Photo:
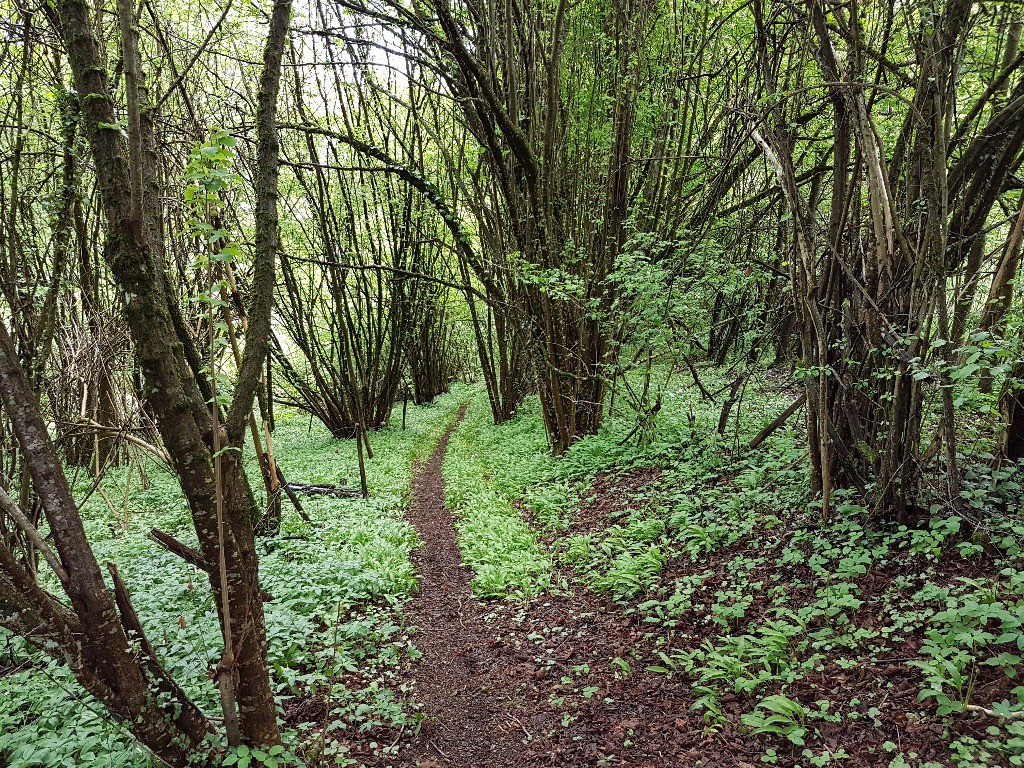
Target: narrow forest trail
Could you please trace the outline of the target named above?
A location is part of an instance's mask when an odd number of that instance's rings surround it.
[[[423,543],[414,556],[421,592],[406,605],[405,616],[422,657],[403,668],[414,684],[404,703],[415,702],[426,716],[420,732],[380,730],[359,735],[351,741],[352,755],[367,756],[366,768],[683,768],[755,768],[766,754],[779,766],[821,765],[841,759],[847,768],[876,768],[893,762],[886,741],[939,766],[947,748],[932,722],[903,714],[914,711],[920,686],[909,667],[870,657],[854,667],[830,668],[821,653],[797,669],[785,695],[807,709],[813,744],[809,748],[752,727],[743,720],[757,706],[732,685],[760,663],[729,655],[729,638],[746,630],[722,626],[710,600],[673,614],[670,627],[645,622],[645,614],[588,587],[569,563],[553,563],[552,588],[530,599],[481,602],[472,596],[469,571],[462,564],[452,517],[446,506],[442,467],[450,437],[466,411],[464,407],[428,460],[415,468],[408,517]],[[678,557],[667,563],[658,578],[663,586],[699,579],[716,601],[741,567],[759,581],[743,616],[771,628],[781,606],[794,611],[817,598],[813,583],[792,594],[794,603],[780,603],[767,588],[788,539],[761,528],[751,533],[769,542],[761,559],[749,555],[750,539],[722,547],[700,558]],[[555,553],[554,536],[585,536],[606,530],[659,481],[660,470],[643,469],[595,478],[566,527],[543,538]],[[712,672],[726,677],[703,679],[674,651],[714,654]],[[815,708],[831,700],[857,701],[850,717],[839,717]],[[919,639],[900,638],[896,653],[913,658]],[[961,725],[970,738],[982,739],[981,721]],[[810,577],[797,565],[786,575],[794,585]],[[872,700],[889,707],[890,717],[869,715]],[[706,698],[717,678],[726,681],[714,701]],[[760,641],[748,629],[741,639],[752,647]]]
[[[419,575],[419,592],[405,608],[405,620],[415,629],[411,640],[423,655],[408,668],[416,700],[427,718],[417,734],[398,735],[399,754],[370,760],[367,766],[395,768],[577,768],[609,764],[645,768],[696,764],[698,753],[688,752],[699,743],[705,724],[696,712],[687,728],[680,728],[679,714],[689,712],[688,688],[639,668],[625,675],[618,664],[644,644],[644,626],[624,616],[609,601],[586,590],[550,593],[526,602],[481,603],[472,595],[469,570],[463,567],[451,513],[446,506],[442,468],[450,437],[466,413],[465,405],[428,460],[415,467],[408,516],[422,542],[412,559]]]
[[[415,694],[427,718],[406,757],[411,765],[459,768],[499,768],[518,765],[517,752],[521,747],[522,734],[508,714],[507,702],[492,686],[486,662],[493,654],[487,643],[488,635],[470,588],[470,574],[462,566],[452,517],[446,506],[442,466],[449,439],[466,412],[466,404],[459,411],[455,424],[447,431],[428,460],[414,470],[409,517],[423,543],[413,559],[419,575],[419,593],[408,606],[406,617],[417,629],[412,640],[424,656],[414,666]]]

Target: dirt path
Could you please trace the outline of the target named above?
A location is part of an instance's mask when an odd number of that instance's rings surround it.
[[[659,653],[670,646],[686,651],[700,648],[713,620],[707,608],[683,612],[666,628],[643,621],[645,616],[590,590],[567,563],[553,567],[554,582],[561,586],[530,600],[481,603],[470,594],[470,573],[462,566],[450,512],[445,507],[442,465],[451,429],[427,461],[415,468],[409,517],[423,543],[414,558],[422,591],[406,606],[406,619],[416,630],[410,637],[423,656],[403,668],[404,680],[414,680],[413,692],[403,691],[403,704],[418,704],[428,718],[417,735],[409,727],[386,727],[346,734],[350,753],[368,768],[629,768],[756,768],[767,748],[775,749],[779,768],[809,764],[802,748],[782,738],[754,733],[742,723],[742,715],[753,710],[752,701],[727,689],[719,696],[719,710],[707,718],[693,685],[696,675],[683,669],[671,677],[649,667],[666,663]],[[805,673],[788,690],[808,706],[823,696],[851,700],[850,691],[858,693],[857,715],[841,721],[815,719],[814,754],[821,760],[844,751],[852,754],[842,764],[851,768],[873,768],[888,764],[887,740],[928,760],[942,761],[949,752],[933,721],[908,718],[921,685],[906,666],[866,662],[839,676],[821,666]],[[550,537],[603,531],[658,479],[656,471],[640,470],[620,476],[597,478],[567,528]],[[699,572],[710,590],[727,580],[739,544],[714,552],[698,562],[678,557],[663,569],[658,595],[667,595],[680,579]],[[331,713],[320,698],[305,702],[316,711],[292,721],[325,723]],[[883,719],[869,717],[871,698],[883,692],[889,708]],[[967,724],[972,738],[983,739],[984,720]],[[916,654],[920,638],[906,637],[907,657]],[[806,573],[795,569],[787,573],[793,583],[809,580]],[[770,599],[755,604],[767,609]]]
[[[414,666],[416,699],[420,702],[427,717],[418,736],[404,756],[406,765],[470,768],[499,768],[518,765],[517,751],[521,749],[522,733],[508,715],[508,701],[492,688],[488,664],[492,655],[478,604],[471,597],[469,572],[462,567],[451,515],[446,508],[442,464],[453,426],[440,442],[429,460],[415,469],[409,517],[423,543],[413,559],[419,574],[420,592],[407,608],[407,620],[418,629],[412,639],[424,656]],[[455,425],[461,420],[467,408],[462,406]]]
[[[627,656],[642,643],[642,629],[603,599],[584,591],[570,595],[549,595],[524,603],[482,604],[472,597],[469,571],[462,566],[451,515],[446,507],[442,465],[453,427],[441,440],[431,457],[414,471],[409,517],[423,543],[412,558],[419,574],[420,592],[405,610],[408,623],[417,628],[411,640],[424,655],[409,668],[415,683],[413,696],[428,717],[417,736],[401,738],[398,759],[373,761],[374,766],[413,768],[580,768],[614,763],[629,768],[658,768],[695,765],[680,754],[675,718],[687,706],[679,701],[679,687],[639,670],[626,677],[610,660]]]

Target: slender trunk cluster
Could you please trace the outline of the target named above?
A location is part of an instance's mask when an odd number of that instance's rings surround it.
[[[809,0],[796,17],[806,36],[798,43],[814,51],[823,89],[829,91],[833,121],[831,197],[827,201],[801,190],[795,160],[801,154],[792,114],[800,112],[802,97],[780,98],[786,90],[805,93],[776,75],[786,42],[772,27],[785,17],[755,3],[763,87],[780,96],[768,121],[751,129],[773,169],[786,202],[792,237],[790,275],[807,399],[807,429],[813,490],[821,496],[828,517],[831,491],[839,486],[860,488],[878,516],[903,516],[915,510],[923,468],[936,455],[943,456],[950,494],[958,499],[954,413],[950,388],[950,351],[962,333],[965,320],[950,308],[948,274],[967,268],[983,246],[986,221],[1011,175],[1019,166],[1024,139],[1024,91],[1016,90],[969,139],[955,119],[954,105],[971,4],[965,0],[944,2],[938,15],[923,14],[908,34],[914,37],[917,68],[901,131],[889,142],[875,115],[883,96],[867,83],[884,78],[881,66],[860,43],[866,34],[858,19]],[[930,387],[938,390],[941,425],[930,450],[924,444],[925,394]],[[843,27],[845,40],[836,41],[832,21]],[[976,104],[975,117],[987,108]]]
[[[374,90],[375,76],[357,66],[354,84],[347,79],[344,47],[328,42],[314,44],[302,54],[323,65],[314,90],[305,87],[298,66],[294,71],[294,111],[300,122],[286,125],[295,139],[286,146],[286,163],[294,175],[296,196],[291,203],[312,213],[306,227],[293,234],[280,257],[283,280],[277,295],[284,333],[278,341],[276,357],[290,400],[319,419],[336,438],[358,438],[369,448],[366,431],[385,427],[407,374],[417,403],[429,401],[447,390],[455,369],[454,337],[446,305],[460,285],[447,277],[443,249],[467,243],[437,192],[416,167],[422,160],[423,140],[414,110],[403,110]],[[321,24],[343,23],[336,10],[316,5]],[[331,95],[321,104],[309,98],[309,91]],[[424,96],[413,88],[409,95],[413,108]],[[299,61],[299,51],[292,50],[293,61]]]
[[[691,217],[701,218],[701,206],[685,193],[685,179],[716,179],[708,191],[719,195],[739,178],[729,174],[730,163],[707,164],[702,157],[676,151],[705,130],[729,138],[721,123],[695,126],[698,87],[684,76],[702,66],[699,58],[690,59],[683,30],[690,21],[684,13],[672,14],[650,2],[620,2],[592,16],[561,1],[548,12],[519,0],[490,2],[478,7],[437,0],[406,16],[420,38],[409,45],[427,50],[456,106],[450,113],[434,107],[436,123],[458,121],[474,144],[439,148],[446,165],[450,195],[474,215],[480,250],[463,253],[462,269],[485,290],[487,312],[470,303],[480,360],[496,421],[509,417],[533,382],[539,393],[550,445],[557,454],[599,428],[618,347],[611,312],[618,291],[611,277],[630,237],[642,232],[648,259],[665,258],[676,246],[675,239]],[[663,26],[679,31],[682,46],[649,47]],[[639,111],[652,122],[639,126]],[[709,101],[702,106],[708,117],[714,108]]]
[[[276,709],[268,675],[266,637],[253,529],[252,496],[238,451],[217,452],[217,447],[240,447],[267,355],[277,236],[277,159],[276,106],[291,3],[283,0],[274,5],[257,105],[257,153],[261,170],[257,185],[256,244],[245,354],[223,434],[215,433],[215,415],[199,376],[195,350],[182,321],[164,266],[161,205],[149,141],[151,123],[135,45],[135,22],[130,5],[119,9],[128,101],[127,153],[108,82],[108,73],[87,3],[70,0],[56,4],[50,16],[67,49],[106,221],[105,261],[125,303],[125,315],[142,375],[143,390],[192,513],[202,558],[210,573],[224,630],[230,707],[224,720],[239,722],[229,740],[269,745],[279,741]],[[68,609],[34,585],[29,573],[0,548],[3,564],[0,594],[4,624],[68,663],[78,680],[147,746],[170,765],[185,765],[212,725],[164,673],[129,602],[127,588],[111,566],[115,592],[108,591],[83,530],[71,492],[11,339],[4,332],[0,340],[0,392],[57,549],[52,554],[41,540],[37,543],[60,578],[72,606]],[[12,498],[4,493],[5,512],[31,526]]]

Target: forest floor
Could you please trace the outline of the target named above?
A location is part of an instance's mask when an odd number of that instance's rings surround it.
[[[495,427],[484,394],[465,385],[374,434],[369,499],[304,498],[308,524],[286,507],[282,535],[260,539],[262,583],[274,599],[266,604],[271,667],[284,718],[288,765],[399,768],[714,767],[982,768],[1024,766],[1024,529],[1019,514],[1024,468],[995,468],[980,460],[964,475],[964,510],[955,514],[938,504],[905,524],[874,525],[854,495],[837,490],[834,516],[826,525],[807,490],[804,443],[798,424],[780,431],[756,451],[742,445],[794,397],[769,381],[747,400],[735,434],[717,434],[718,409],[682,389],[666,397],[657,430],[637,443],[630,412],[616,413],[599,435],[583,439],[559,460],[550,456],[537,402],[526,402],[515,419]],[[190,522],[174,477],[153,462],[112,469],[102,480],[108,498],[125,500],[118,510],[93,493],[85,473],[75,481],[90,537],[101,559],[118,562],[163,659],[205,710],[217,712],[216,690],[207,673],[218,647],[215,604],[203,575],[145,538],[153,525],[191,543]],[[80,694],[61,665],[0,634],[0,765],[10,768],[155,768],[154,762]],[[307,419],[293,415],[281,417],[276,435],[285,476],[304,482],[346,484],[358,469],[355,451]]]
[[[780,765],[785,766],[996,766],[1021,764],[1016,718],[985,715],[969,702],[1009,702],[1019,697],[1018,658],[969,617],[987,612],[1006,631],[1020,618],[1019,577],[1010,585],[995,547],[945,552],[926,529],[915,545],[877,539],[827,550],[828,536],[805,518],[793,527],[780,526],[768,506],[735,508],[734,531],[717,530],[705,519],[699,556],[662,536],[648,540],[666,551],[637,583],[616,589],[614,566],[644,553],[606,550],[605,568],[582,562],[572,544],[601,542],[666,514],[661,502],[679,491],[683,478],[659,465],[616,469],[588,475],[554,527],[518,498],[512,508],[539,533],[536,543],[552,554],[546,588],[482,603],[459,549],[471,550],[472,523],[446,505],[442,468],[451,430],[414,475],[409,517],[423,542],[413,560],[419,575],[419,592],[403,611],[421,658],[406,660],[404,675],[413,682],[405,702],[420,709],[421,727],[383,727],[347,735],[351,756],[370,767],[483,768],[616,765],[631,768]],[[952,639],[996,649],[967,662]],[[935,715],[935,701],[956,701],[964,707],[954,719]],[[724,474],[708,485],[724,495],[737,476]],[[500,471],[487,466],[484,479],[491,485]],[[948,662],[945,681],[935,679],[943,661]],[[654,528],[668,535],[679,523]],[[1015,635],[998,640],[1016,646]]]
[[[416,701],[426,716],[418,733],[395,733],[399,754],[374,759],[372,749],[352,743],[353,753],[369,765],[429,768],[494,768],[617,765],[626,768],[661,768],[705,765],[754,768],[765,754],[765,738],[737,722],[743,709],[740,695],[723,696],[723,707],[737,718],[725,729],[710,729],[701,711],[696,711],[693,679],[674,678],[636,663],[660,664],[658,645],[638,615],[628,616],[612,599],[589,591],[566,568],[563,575],[575,584],[573,592],[535,597],[524,603],[483,604],[472,597],[469,573],[461,563],[450,512],[445,508],[440,467],[448,435],[414,477],[410,517],[424,543],[415,561],[420,578],[420,592],[405,611],[415,631],[411,637],[424,656],[409,667]],[[881,746],[888,741],[907,754],[942,765],[949,734],[940,723],[915,719],[919,673],[900,662],[916,657],[921,638],[906,637],[889,659],[867,659],[849,673],[831,677],[821,668],[806,676],[799,687],[810,700],[835,698],[867,713],[875,702],[882,706],[857,721],[819,724],[818,733],[823,755],[852,768],[889,765],[892,757]],[[657,473],[642,470],[620,478],[599,478],[572,532],[602,529],[657,477]],[[990,695],[1006,695],[1012,683],[1003,675],[985,675]],[[734,547],[702,565],[724,575]],[[947,579],[982,574],[949,561]],[[895,574],[869,573],[863,581],[870,591]],[[688,622],[694,627],[712,624],[709,613],[693,612]],[[773,753],[772,764],[797,765],[797,756]],[[984,720],[976,720],[960,731],[983,737]],[[748,617],[771,608],[767,597],[746,611]],[[374,731],[365,735],[367,743],[392,735]],[[682,567],[662,575],[667,580],[681,576]]]
[[[398,732],[393,743],[402,746],[398,758],[373,759],[376,742],[390,733],[368,732],[363,745],[352,743],[352,756],[367,759],[367,764],[427,768],[501,768],[603,764],[621,757],[620,765],[679,765],[680,734],[673,712],[684,707],[678,686],[648,672],[630,677],[612,672],[598,685],[584,689],[589,711],[568,715],[551,706],[552,700],[577,688],[567,679],[587,668],[627,656],[642,634],[606,601],[587,594],[548,596],[524,604],[488,606],[473,598],[469,572],[461,560],[451,513],[446,507],[442,465],[451,434],[465,414],[464,406],[456,423],[442,439],[430,458],[415,469],[408,515],[423,543],[413,558],[419,577],[419,592],[404,610],[407,621],[416,628],[412,637],[422,656],[409,670],[424,718],[417,733]]]
[[[722,708],[734,718],[723,728],[711,728],[698,706],[693,677],[671,677],[636,662],[659,665],[659,644],[638,615],[624,615],[621,604],[589,590],[564,569],[575,591],[532,598],[525,603],[482,604],[470,596],[468,574],[459,561],[448,511],[438,501],[437,455],[418,474],[411,516],[425,542],[419,559],[421,594],[406,615],[417,628],[412,638],[425,655],[409,669],[426,719],[417,737],[402,739],[399,759],[369,760],[368,765],[432,768],[481,768],[616,765],[626,768],[660,768],[694,766],[816,765],[834,763],[857,768],[890,765],[893,751],[915,756],[915,764],[948,765],[949,730],[939,720],[916,716],[920,673],[902,663],[917,657],[922,638],[912,635],[898,640],[888,658],[866,658],[847,673],[827,675],[826,664],[843,656],[837,651],[803,677],[794,700],[829,701],[865,714],[856,720],[822,720],[816,727],[818,762],[800,762],[799,750],[772,750],[766,762],[766,736],[741,725],[742,695],[723,695]],[[652,472],[640,471],[623,478],[599,478],[574,530],[602,528],[652,481]],[[975,680],[977,692],[991,699],[1008,695],[1013,679],[989,669]],[[983,576],[983,569],[949,559],[943,566],[943,581]],[[974,717],[956,729],[956,735],[981,739],[987,720]],[[724,579],[734,548],[702,563]],[[869,593],[897,574],[892,570],[867,574],[862,582]],[[744,612],[749,619],[768,612],[773,601],[766,594]],[[711,612],[693,611],[687,622],[695,629],[712,624]],[[661,576],[665,582],[684,575],[681,564]],[[806,568],[794,567],[793,580],[807,576]],[[752,576],[767,576],[768,566]]]

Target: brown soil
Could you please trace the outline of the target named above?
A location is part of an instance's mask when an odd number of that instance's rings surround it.
[[[755,768],[767,746],[777,749],[776,766],[809,765],[799,749],[783,739],[754,734],[740,723],[740,716],[751,709],[751,699],[727,693],[720,698],[725,721],[711,726],[695,704],[694,679],[648,671],[647,665],[660,664],[659,649],[689,650],[717,634],[707,611],[695,608],[671,630],[646,623],[642,614],[586,589],[568,568],[555,569],[569,592],[549,593],[529,601],[481,604],[471,597],[469,573],[461,564],[451,517],[445,506],[441,466],[450,431],[430,459],[416,470],[410,517],[424,543],[416,559],[421,593],[408,605],[407,620],[417,628],[411,638],[424,655],[406,670],[415,683],[411,696],[427,715],[420,733],[375,730],[354,738],[351,754],[372,767],[423,768],[545,768],[613,765],[625,768],[687,768],[691,766]],[[839,710],[861,714],[838,723],[817,722],[816,752],[846,750],[846,768],[882,768],[890,761],[884,742],[898,744],[903,751],[938,761],[948,758],[947,735],[930,705],[915,701],[922,682],[918,672],[902,662],[917,655],[921,632],[893,639],[885,653],[863,659],[852,669],[840,669],[830,657],[787,691],[810,708],[817,699],[830,698]],[[647,491],[663,478],[653,469],[596,478],[571,526],[573,532],[598,531],[648,496]],[[660,584],[669,585],[689,573],[708,573],[712,583],[725,577],[730,560],[756,538],[782,546],[779,532],[757,529],[745,540],[717,550],[696,563],[676,558],[665,565]],[[871,624],[877,594],[894,575],[919,573],[922,564],[912,559],[864,575],[865,604],[855,621],[863,626]],[[794,583],[811,575],[801,563],[786,567],[763,561],[753,566],[766,581],[775,576]],[[981,738],[985,719],[964,715],[954,731]],[[1003,697],[1011,682],[985,678],[978,681],[992,701]],[[766,616],[772,604],[765,592],[749,607],[746,619]],[[792,592],[793,607],[813,599],[811,586]],[[965,575],[964,562],[943,563],[943,576]]]
[[[494,686],[486,664],[492,656],[478,603],[471,598],[470,573],[462,566],[451,516],[446,507],[442,463],[453,426],[440,442],[430,459],[415,470],[409,517],[423,543],[413,559],[419,574],[419,593],[406,608],[406,618],[416,629],[412,640],[423,655],[413,669],[415,697],[427,715],[421,730],[406,747],[403,763],[423,766],[500,767],[518,765],[521,733],[510,716],[505,695]],[[459,413],[457,424],[465,414],[465,405]]]

